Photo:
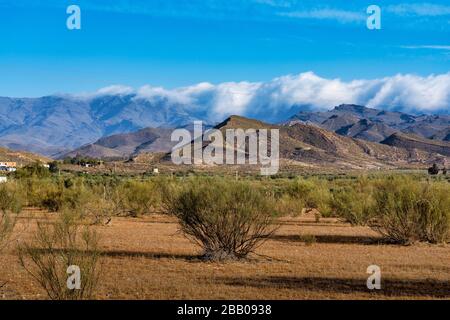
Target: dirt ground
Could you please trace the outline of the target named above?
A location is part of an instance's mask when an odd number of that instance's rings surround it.
[[[101,277],[95,298],[100,299],[450,299],[450,246],[421,244],[406,246],[383,244],[374,232],[364,227],[353,227],[332,219],[323,219],[316,224],[313,217],[286,218],[282,220],[281,227],[273,237],[257,250],[250,260],[241,262],[210,263],[199,260],[200,250],[179,232],[177,222],[166,216],[153,216],[142,218],[115,218],[111,226],[96,227],[101,237],[102,267]],[[46,294],[19,265],[15,247],[16,242],[28,239],[34,230],[36,218],[41,218],[41,214],[28,213],[19,220],[12,243],[0,256],[0,283],[7,282],[0,290],[0,299],[47,299]],[[366,287],[367,267],[374,264],[381,268],[383,289],[371,291]]]

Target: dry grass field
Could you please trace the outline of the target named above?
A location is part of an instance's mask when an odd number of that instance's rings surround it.
[[[450,299],[450,247],[443,245],[417,244],[410,246],[393,245],[382,243],[376,233],[365,227],[354,227],[330,218],[315,222],[313,217],[282,218],[279,230],[246,261],[218,263],[205,262],[199,259],[200,251],[178,231],[177,222],[168,216],[149,216],[144,218],[114,218],[111,226],[96,227],[101,237],[100,247],[102,255],[101,280],[94,297],[98,299]],[[0,256],[0,283],[7,282],[0,290],[0,299],[47,299],[46,294],[19,265],[14,243],[30,238],[38,219],[48,219],[44,213],[26,210],[16,227],[12,242]],[[382,290],[369,291],[366,286],[367,267],[373,264],[380,266],[382,274]]]

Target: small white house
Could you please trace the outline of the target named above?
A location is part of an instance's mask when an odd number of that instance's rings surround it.
[[[159,174],[159,169],[158,168],[154,168],[153,171],[154,174]]]
[[[7,181],[7,177],[1,176],[0,177],[0,183],[6,183]]]
[[[15,162],[0,162],[0,171],[11,172],[15,172],[17,166]]]

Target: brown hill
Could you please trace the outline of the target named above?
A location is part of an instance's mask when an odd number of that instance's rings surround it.
[[[52,161],[48,158],[37,154],[35,154],[28,152],[16,151],[10,150],[6,148],[0,147],[0,162],[15,162],[20,166],[26,165],[38,161],[45,163]]]
[[[450,115],[412,115],[399,112],[373,109],[362,106],[344,104],[337,106],[331,110],[322,112],[302,111],[292,117],[288,123],[301,122],[307,124],[315,124],[324,129],[343,135],[374,142],[381,142],[397,131],[407,134],[413,134],[426,139],[432,138],[436,140],[446,140],[447,134],[441,133],[450,127]]]
[[[443,142],[423,139],[403,139],[401,143],[396,140],[390,146],[388,142],[383,144],[357,139],[326,130],[315,125],[311,125],[300,122],[292,122],[288,125],[273,125],[240,116],[231,116],[213,128],[221,131],[225,140],[226,129],[255,129],[258,133],[258,129],[280,129],[280,157],[282,161],[301,165],[350,169],[367,168],[389,168],[428,165],[432,163],[445,163],[449,154],[445,152],[447,148]],[[171,129],[148,128],[133,133],[116,135],[103,138],[94,143],[75,150],[66,155],[72,156],[81,155],[106,159],[123,159],[134,158],[137,162],[160,159],[164,162],[171,162],[170,150],[177,142],[170,142]],[[248,156],[248,142],[239,148]],[[231,148],[236,149],[236,145],[227,142],[224,146],[226,150]],[[201,146],[206,147],[211,141],[203,141]],[[166,155],[157,157],[153,156],[161,152]],[[204,127],[203,135],[208,132]],[[368,122],[368,127],[372,124]]]
[[[431,137],[431,139],[435,140],[439,140],[443,141],[450,142],[450,127],[440,131]]]
[[[431,151],[421,150],[414,150],[356,139],[340,135],[315,126],[301,123],[294,123],[290,125],[275,126],[259,121],[238,116],[232,116],[215,127],[224,133],[226,129],[272,129],[276,128],[280,130],[280,158],[285,161],[312,166],[334,167],[351,169],[366,168],[401,167],[411,165],[421,165],[435,162],[442,163],[446,158]],[[164,159],[170,161],[170,153]],[[209,144],[204,142],[203,147]],[[233,147],[227,144],[226,148]],[[245,150],[248,151],[248,145]]]
[[[409,150],[415,150],[413,149],[421,150],[432,153],[438,153],[446,156],[450,156],[450,142],[427,139],[412,135],[407,135],[399,133],[395,133],[380,143],[388,145],[403,148]]]
[[[67,153],[58,156],[58,158],[81,156],[107,160],[124,159],[135,156],[141,153],[150,152],[169,152],[175,143],[170,141],[170,136],[173,129],[161,128],[146,128],[132,133],[120,134],[104,137],[91,144],[86,145]]]

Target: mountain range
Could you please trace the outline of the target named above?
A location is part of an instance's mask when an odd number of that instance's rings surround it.
[[[298,113],[291,117],[287,123],[294,123],[299,122],[316,125],[324,129],[335,132],[342,135],[374,142],[381,142],[393,134],[398,132],[408,134],[412,134],[427,139],[431,139],[443,141],[450,141],[450,115],[413,115],[400,112],[373,109],[358,105],[344,104],[338,106],[331,110],[323,112],[313,112],[303,111]]]
[[[437,142],[432,140],[413,138],[407,135],[392,134],[399,137],[390,142],[380,143],[367,141],[341,135],[314,125],[298,122],[279,125],[268,124],[260,121],[239,116],[232,116],[214,127],[224,133],[228,129],[280,129],[280,158],[289,164],[317,167],[333,167],[349,169],[374,168],[385,168],[404,167],[436,163],[446,166],[450,159],[450,144],[446,142]],[[132,133],[115,135],[102,139],[73,151],[64,156],[85,156],[110,159],[114,158],[131,159],[138,162],[148,160],[147,153],[161,152],[167,155],[161,158],[170,162],[170,152],[175,143],[170,141],[170,136],[167,129],[160,129],[148,128]],[[419,144],[419,148],[410,148],[411,141]],[[207,146],[209,141],[204,141],[203,148]]]
[[[164,98],[148,100],[133,94],[125,95],[103,95],[87,97],[59,96],[51,96],[39,98],[0,98],[0,145],[15,150],[31,151],[55,158],[73,157],[79,155],[108,159],[124,159],[147,153],[169,152],[176,142],[170,141],[170,135],[173,129],[183,127],[192,131],[193,120],[204,120],[209,128],[208,116],[203,109],[189,108],[184,104],[166,100]],[[450,116],[445,114],[437,115],[421,115],[373,109],[357,105],[342,104],[328,111],[300,111],[282,123],[272,124],[237,116],[230,117],[215,127],[221,129],[228,126],[251,125],[257,128],[270,126],[280,128],[281,156],[294,161],[323,161],[329,163],[345,162],[351,166],[358,166],[358,162],[376,166],[381,163],[408,162],[428,163],[434,161],[442,162],[445,158],[450,156]],[[288,108],[295,111],[297,106]]]
[[[0,145],[16,150],[26,150],[54,157],[99,139],[106,136],[137,131],[149,127],[157,128],[178,127],[190,124],[197,119],[207,118],[201,111],[195,112],[184,105],[169,101],[163,98],[150,100],[140,98],[133,94],[128,95],[105,95],[89,97],[57,96],[50,96],[38,98],[0,98]]]

